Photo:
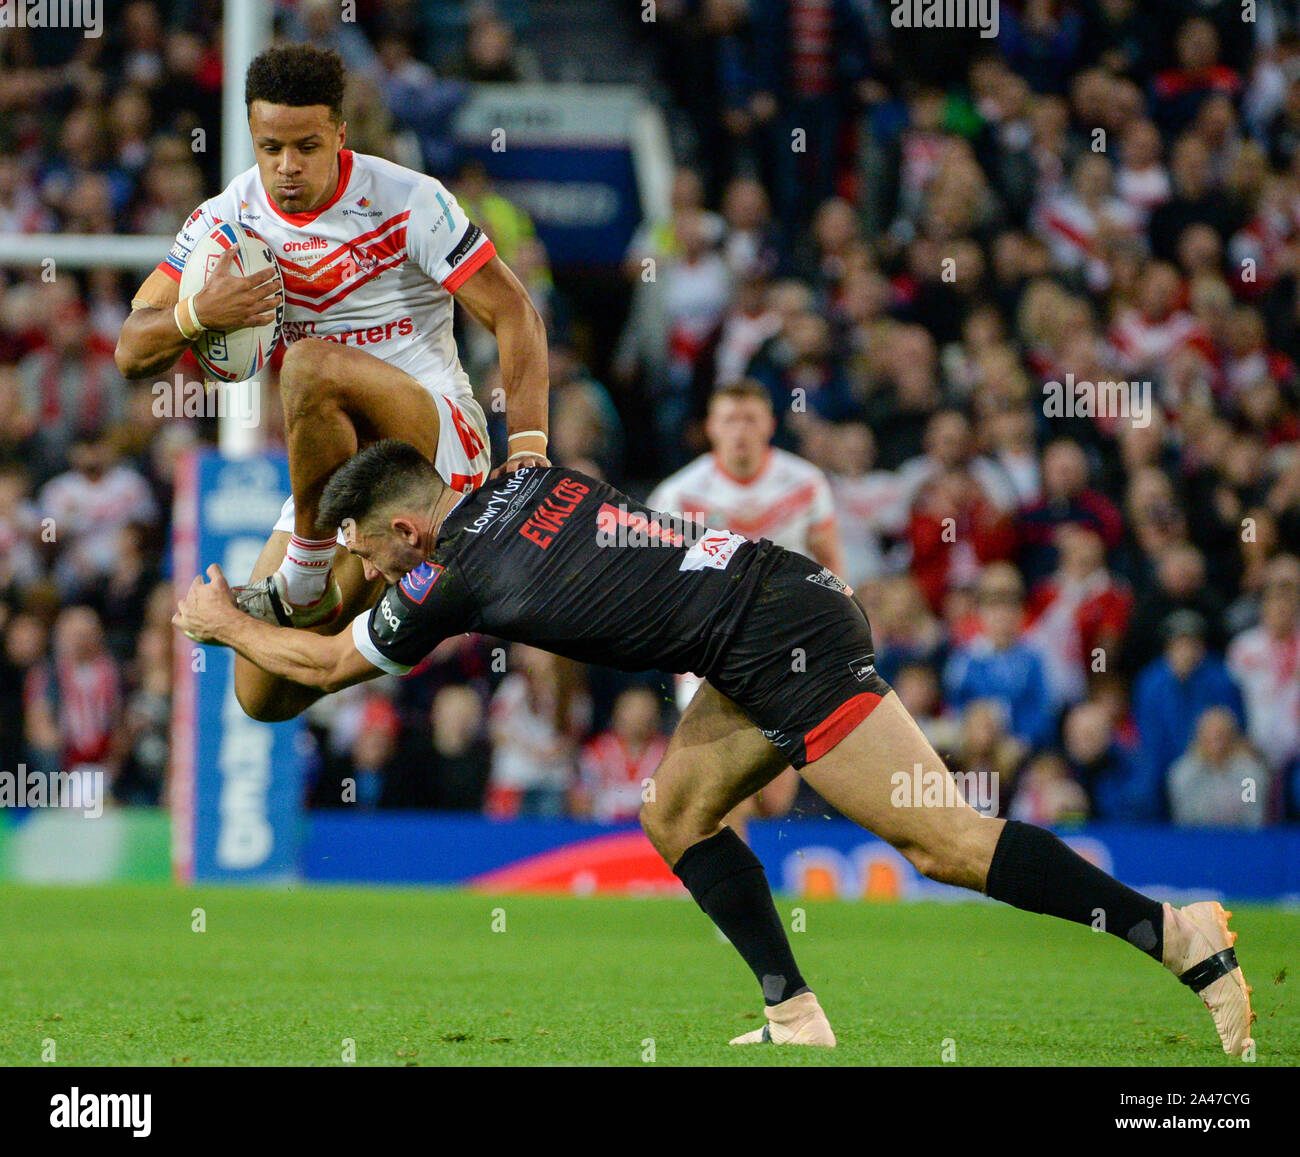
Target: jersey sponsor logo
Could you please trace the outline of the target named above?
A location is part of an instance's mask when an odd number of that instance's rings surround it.
[[[393,607],[390,595],[386,593],[376,608],[376,613],[391,632],[395,632],[401,627],[401,619]]]
[[[481,230],[476,226],[471,224],[460,242],[451,251],[446,258],[449,268],[454,269],[471,251],[483,235]]]
[[[455,224],[451,208],[443,194],[440,190],[435,195],[437,201],[443,212],[432,224],[430,232],[436,234],[445,222],[449,230],[454,230]]]
[[[855,680],[865,683],[875,671],[874,655],[868,655],[852,660],[848,664],[849,669]]]
[[[445,568],[443,565],[426,562],[405,575],[398,585],[403,593],[415,604],[422,605],[430,592],[441,576]]]
[[[827,568],[823,567],[821,571],[807,576],[807,581],[834,591],[851,593],[847,584]]]
[[[361,346],[377,344],[398,337],[408,337],[415,333],[415,322],[410,316],[383,324],[358,330],[347,329],[336,332],[326,332],[318,330],[316,321],[297,321],[285,322],[282,328],[282,338],[287,344],[308,337],[337,342],[342,344]]]
[[[532,468],[523,468],[511,474],[504,484],[494,488],[487,498],[487,509],[476,518],[466,529],[467,533],[480,534],[500,515],[507,510],[514,499],[518,496],[520,489],[533,473]]]
[[[743,536],[730,532],[709,529],[705,532],[704,536],[687,551],[679,567],[680,571],[700,570],[706,568],[725,569],[731,560],[739,546],[747,541]]]
[[[518,533],[546,550],[564,524],[589,491],[589,486],[565,476],[541,502],[530,517],[521,526]]]
[[[330,243],[327,239],[320,237],[312,237],[301,241],[288,241],[283,243],[282,247],[285,253],[298,253],[316,251],[330,248]]]

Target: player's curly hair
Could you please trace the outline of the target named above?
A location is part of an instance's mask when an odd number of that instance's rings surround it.
[[[321,524],[341,527],[350,521],[362,528],[373,516],[385,514],[391,507],[436,500],[444,485],[434,466],[414,447],[398,439],[389,438],[367,446],[336,469],[327,482],[318,506],[318,517]]]
[[[341,121],[345,82],[343,62],[336,52],[307,45],[286,45],[273,47],[262,52],[250,64],[246,75],[245,92],[246,108],[257,100],[293,107],[327,105],[335,122]]]

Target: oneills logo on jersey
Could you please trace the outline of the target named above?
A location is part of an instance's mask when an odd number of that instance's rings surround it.
[[[443,565],[426,562],[405,575],[398,585],[403,593],[415,604],[422,605],[433,587],[441,576],[445,568]]]

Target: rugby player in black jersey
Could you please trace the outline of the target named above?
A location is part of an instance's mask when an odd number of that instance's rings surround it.
[[[721,819],[790,763],[841,813],[890,842],[927,878],[980,891],[1017,907],[1096,927],[1101,912],[1105,929],[1165,965],[1204,999],[1228,1054],[1246,1051],[1253,1014],[1224,910],[1213,901],[1176,909],[1128,889],[1038,826],[983,817],[952,792],[936,806],[894,806],[891,773],[943,770],[942,761],[876,669],[868,621],[841,581],[816,562],[771,544],[674,520],[573,469],[525,468],[464,495],[447,488],[428,461],[406,443],[387,439],[364,449],[332,474],[319,505],[322,522],[341,526],[368,579],[391,584],[378,604],[335,637],[271,625],[239,611],[218,566],[194,582],[173,621],[193,637],[229,646],[270,673],[327,693],[385,673],[404,674],[446,637],[474,630],[583,661],[629,670],[695,671],[706,679],[673,735],[640,818],[650,841],[754,972],[765,1000],[765,1025],[732,1041],[834,1046],[835,1037],[823,1010],[798,969],[759,860]]]

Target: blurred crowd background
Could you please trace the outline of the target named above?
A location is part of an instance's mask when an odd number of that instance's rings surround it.
[[[1254,827],[1300,816],[1300,21],[1294,5],[1260,0],[1249,22],[1238,0],[1003,0],[995,41],[968,30],[897,31],[883,0],[659,0],[648,23],[640,3],[356,3],[356,23],[340,24],[337,3],[277,3],[278,34],[335,48],[349,68],[348,144],[436,174],[451,186],[534,296],[551,332],[552,458],[605,476],[639,497],[709,448],[703,420],[716,387],[757,381],[772,400],[776,444],[820,468],[832,493],[845,573],[871,616],[881,670],[955,770],[997,772],[1002,814],[1046,824],[1101,820]],[[105,767],[121,805],[165,803],[172,649],[169,522],[177,456],[216,437],[213,421],[158,417],[151,383],[124,382],[111,357],[138,275],[0,270],[0,769]],[[413,675],[354,688],[311,716],[305,792],[312,807],[483,809],[490,813],[631,818],[676,716],[671,681],[587,668],[485,637],[448,640]],[[0,28],[0,232],[174,233],[200,201],[218,191],[221,86],[220,3],[106,2],[106,36]],[[676,163],[669,215],[645,222],[603,291],[552,268],[527,214],[456,150],[447,126],[475,83],[635,79],[665,110]],[[1070,380],[1138,382],[1151,404],[1140,418],[1052,411],[1043,389]],[[462,326],[461,356],[485,399],[494,384],[494,343],[471,323]],[[262,410],[274,446],[279,409],[272,372]],[[802,792],[795,813],[818,814],[824,805]]]

